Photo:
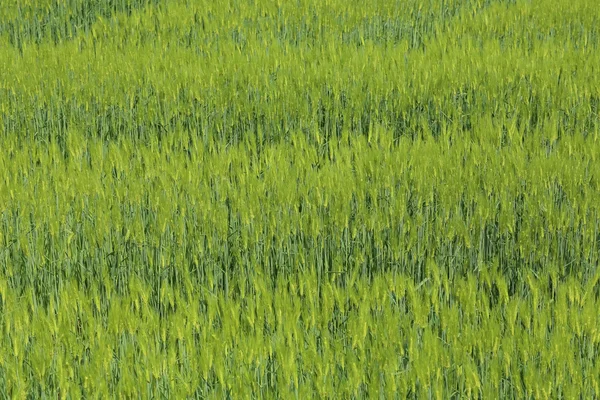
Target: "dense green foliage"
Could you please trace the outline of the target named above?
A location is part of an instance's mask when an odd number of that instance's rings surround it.
[[[600,9],[589,0],[416,0],[359,2],[302,0],[285,2],[267,0],[215,2],[196,0],[8,0],[0,4],[0,397],[5,398],[366,398],[594,398],[600,396],[600,268],[600,113]]]

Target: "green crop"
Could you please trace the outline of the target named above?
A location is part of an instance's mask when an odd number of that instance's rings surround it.
[[[600,194],[600,78],[600,10],[586,0],[410,0],[349,3],[341,0],[280,2],[269,0],[211,2],[199,0],[10,1],[0,4],[0,396],[10,398],[592,398],[600,396],[599,328]]]

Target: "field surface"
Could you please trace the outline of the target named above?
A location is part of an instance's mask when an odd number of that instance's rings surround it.
[[[201,399],[395,399],[522,398],[587,399],[600,397],[600,7],[591,0],[377,0],[371,1],[319,0],[3,0],[0,4],[0,398],[23,399]]]

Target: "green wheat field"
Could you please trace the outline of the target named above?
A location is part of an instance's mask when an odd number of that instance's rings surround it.
[[[0,7],[0,399],[314,399],[600,399],[600,6],[588,0],[375,0],[2,0]]]

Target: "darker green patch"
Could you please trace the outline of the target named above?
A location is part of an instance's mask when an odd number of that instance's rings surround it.
[[[64,1],[54,0],[50,6],[43,6],[32,4],[19,6],[19,17],[4,21],[0,20],[0,35],[6,35],[13,46],[22,49],[23,44],[30,43],[40,44],[45,41],[50,40],[57,44],[63,41],[70,40],[82,32],[88,32],[99,17],[108,18],[117,13],[124,13],[128,15],[137,10],[147,6],[160,4],[161,0],[68,0]]]

